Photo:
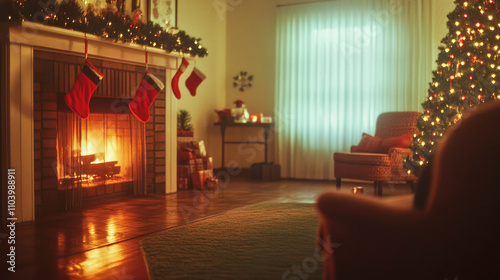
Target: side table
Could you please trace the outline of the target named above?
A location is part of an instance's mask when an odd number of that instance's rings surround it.
[[[265,147],[265,163],[269,162],[268,161],[268,157],[267,153],[268,149],[268,143],[269,133],[270,129],[274,126],[274,123],[255,123],[249,122],[245,123],[225,122],[214,123],[215,126],[220,126],[221,131],[222,143],[222,168],[226,167],[225,166],[225,144],[239,144],[243,143],[248,144],[263,144]],[[253,128],[264,128],[264,141],[225,141],[225,132],[227,127]]]

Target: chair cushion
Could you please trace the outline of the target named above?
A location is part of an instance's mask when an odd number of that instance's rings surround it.
[[[382,139],[376,152],[383,153],[387,153],[388,151],[391,147],[404,148],[408,148],[412,141],[412,134],[410,133],[406,133],[406,134],[396,137]]]
[[[342,163],[370,165],[375,165],[390,166],[391,162],[390,158],[388,154],[374,153],[342,153],[336,152],[338,153],[334,153],[334,163]]]
[[[362,138],[358,145],[353,147],[352,152],[357,153],[388,153],[388,151],[391,147],[404,148],[408,148],[411,143],[412,139],[412,133],[407,133],[403,135],[396,137],[387,138],[383,139],[375,136],[372,136],[364,132]]]
[[[352,149],[352,152],[361,153],[366,152],[370,153],[375,152],[377,151],[382,139],[378,137],[372,136],[366,133],[362,133],[362,138],[359,143],[359,144]]]

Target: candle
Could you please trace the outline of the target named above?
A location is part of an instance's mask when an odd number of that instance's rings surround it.
[[[355,187],[352,187],[351,189],[351,193],[356,194],[362,194],[363,192],[363,187],[359,186]]]

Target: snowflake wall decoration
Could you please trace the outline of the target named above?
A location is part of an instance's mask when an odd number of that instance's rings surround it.
[[[253,79],[253,75],[251,75],[247,76],[247,72],[245,71],[240,71],[240,72],[237,76],[233,77],[234,83],[233,81],[233,86],[236,87],[238,87],[241,92],[243,92],[245,88],[246,87],[250,87],[252,86],[251,82]]]

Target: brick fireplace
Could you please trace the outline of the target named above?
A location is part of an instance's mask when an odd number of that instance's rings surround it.
[[[175,192],[176,106],[168,84],[177,67],[177,56],[168,55],[162,50],[150,49],[149,71],[166,85],[164,91],[159,94],[150,110],[151,118],[145,125],[128,111],[128,103],[145,73],[144,48],[128,44],[114,43],[89,35],[89,59],[104,75],[104,79],[92,96],[90,107],[90,118],[82,120],[68,108],[63,99],[64,94],[70,90],[84,62],[83,54],[84,46],[83,34],[38,24],[24,22],[4,28],[9,40],[1,42],[2,60],[7,62],[2,68],[2,97],[7,111],[2,117],[2,125],[8,133],[2,137],[2,150],[6,150],[9,155],[2,160],[2,173],[8,168],[16,169],[17,178],[16,195],[18,219],[22,221],[34,220],[36,214],[79,207],[95,197],[125,194],[142,195],[152,193],[164,193]]]

